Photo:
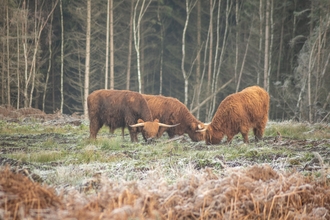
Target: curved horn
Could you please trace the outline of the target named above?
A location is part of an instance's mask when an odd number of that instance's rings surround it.
[[[206,128],[203,129],[194,131],[197,132],[202,132],[206,131]]]
[[[179,125],[180,123],[173,125],[169,125],[161,123],[157,123],[160,125],[158,126],[167,127],[174,127]]]
[[[136,123],[138,124],[128,125],[131,127],[140,127],[144,126],[144,123]]]

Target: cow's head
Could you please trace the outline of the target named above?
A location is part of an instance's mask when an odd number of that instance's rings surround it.
[[[156,137],[159,129],[159,127],[174,127],[180,124],[173,125],[169,125],[161,123],[160,123],[158,119],[156,119],[153,121],[146,121],[146,122],[141,119],[138,119],[137,124],[131,125],[129,126],[132,127],[143,127],[142,130],[142,134],[145,141],[147,141]]]
[[[205,125],[202,123],[191,123],[187,132],[192,141],[194,141],[196,142],[204,140],[205,130]]]
[[[202,129],[196,131],[197,133],[201,133],[205,134],[203,136],[207,145],[214,144],[219,144],[222,139],[224,135],[224,133],[220,131],[214,132],[214,130],[212,126],[210,126],[210,123],[204,123],[204,128],[200,128]]]

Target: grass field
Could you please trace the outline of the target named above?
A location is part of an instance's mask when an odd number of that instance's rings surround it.
[[[131,143],[127,130],[123,141],[119,129],[111,136],[107,127],[102,128],[96,140],[89,140],[88,122],[83,121],[80,125],[45,123],[34,120],[26,122],[14,122],[0,121],[0,144],[1,148],[0,161],[3,172],[7,172],[5,167],[15,173],[23,173],[30,181],[55,190],[53,197],[57,199],[65,212],[58,212],[59,206],[49,206],[51,211],[43,218],[67,219],[74,217],[81,219],[138,219],[246,219],[258,216],[254,219],[293,219],[298,216],[309,218],[320,216],[329,219],[329,193],[322,195],[329,190],[329,172],[330,126],[326,124],[299,123],[290,121],[268,123],[263,141],[255,143],[251,132],[249,144],[243,143],[241,135],[237,135],[231,144],[223,143],[219,145],[207,145],[203,142],[191,142],[187,135],[170,140],[165,136],[147,145],[140,134],[138,143]],[[45,211],[28,209],[19,213],[17,202],[13,212],[6,207],[0,189],[0,219],[9,216],[19,218],[42,216]],[[71,211],[67,204],[70,199],[74,202],[75,211]],[[89,214],[85,214],[85,218],[79,217],[84,207]],[[281,140],[275,139],[279,131]],[[318,192],[315,187],[323,186]],[[80,197],[81,202],[77,202]]]

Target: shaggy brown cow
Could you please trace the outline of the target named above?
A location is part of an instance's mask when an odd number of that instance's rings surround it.
[[[113,131],[117,128],[122,128],[128,127],[130,133],[131,141],[138,141],[137,136],[138,129],[142,126],[142,134],[145,140],[147,140],[156,136],[160,126],[167,126],[167,125],[160,123],[158,119],[153,120],[151,112],[145,100],[140,93],[126,90],[103,90],[105,89],[92,92],[87,99],[89,119],[90,119],[90,137],[95,139],[99,130],[104,124],[110,127],[110,131]],[[138,124],[134,123],[138,122]]]
[[[234,135],[240,132],[242,134],[245,143],[249,143],[248,136],[249,129],[252,128],[255,136],[256,141],[262,138],[268,118],[269,104],[270,99],[268,93],[263,89],[257,86],[253,86],[245,89],[240,92],[230,95],[221,102],[211,122],[207,127],[205,133],[205,138],[206,144],[219,144],[225,134],[227,137],[227,142],[230,143]]]
[[[159,119],[162,122],[166,124],[180,124],[174,128],[170,128],[164,127],[160,128],[156,137],[160,137],[166,131],[171,139],[176,135],[182,135],[186,132],[193,141],[200,141],[204,139],[203,134],[205,133],[201,132],[197,133],[196,131],[204,128],[204,124],[198,120],[193,116],[185,105],[176,98],[161,96],[163,95],[142,95],[147,101],[149,107],[154,117]]]

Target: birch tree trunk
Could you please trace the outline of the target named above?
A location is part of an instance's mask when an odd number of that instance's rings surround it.
[[[84,116],[86,120],[88,117],[88,113],[87,98],[89,94],[89,84],[90,66],[90,42],[91,24],[91,0],[87,0],[87,17],[86,40],[86,51],[85,68],[85,72],[84,91]]]
[[[113,25],[113,0],[110,0],[110,89],[114,89],[114,42]]]
[[[160,96],[162,94],[163,76],[163,64],[164,46],[164,26],[160,17],[160,10],[161,10],[159,6],[159,2],[158,1],[158,5],[157,14],[158,22],[160,25],[161,35],[160,33],[161,40],[161,44],[160,61],[159,78],[159,92]]]
[[[200,104],[199,103],[199,100],[198,89],[201,82],[200,78],[201,72],[201,57],[200,53],[197,54],[196,71],[196,82],[195,89],[194,93],[196,97],[196,105]],[[197,0],[197,47],[200,48],[202,47],[201,42],[201,0]]]
[[[16,108],[19,109],[20,107],[20,94],[21,90],[20,85],[20,64],[19,66],[20,62],[20,36],[19,38],[20,34],[19,27],[19,22],[17,22],[17,28],[16,26],[17,30],[17,104]]]
[[[145,5],[145,0],[142,0],[142,4],[140,10],[137,20],[136,19],[138,7],[140,0],[137,0],[134,11],[133,20],[133,32],[135,49],[137,54],[137,64],[138,84],[138,90],[140,94],[142,91],[141,77],[140,62],[140,32],[141,22],[142,18],[151,2],[151,0],[148,2],[146,6]]]
[[[7,103],[10,107],[11,104],[10,99],[11,99],[10,92],[10,83],[11,79],[10,74],[10,64],[9,47],[9,42],[10,44],[9,37],[9,9],[8,0],[7,2],[6,13],[7,33],[7,37],[6,41],[7,45],[7,77]]]
[[[237,81],[236,93],[237,92],[239,91],[239,88],[240,84],[243,71],[245,64],[246,57],[248,52],[250,40],[252,32],[253,24],[253,22],[252,22],[249,33],[249,35],[245,51],[241,67],[240,71]]]
[[[48,67],[46,77],[44,90],[43,97],[42,106],[42,110],[45,111],[45,103],[47,91],[49,78],[51,68],[52,64],[52,33],[53,15],[53,13],[51,17],[50,24],[48,34],[48,42],[49,46],[48,48],[49,52],[48,63]]]
[[[129,39],[128,46],[128,56],[127,61],[128,59],[127,65],[126,82],[126,89],[129,90],[130,88],[130,81],[131,71],[132,49],[132,44],[133,26],[133,21],[134,5],[134,1],[136,0],[131,0],[131,4],[130,21]]]
[[[274,21],[273,17],[274,11],[274,0],[271,0],[270,11],[270,38],[269,55],[269,62],[267,74],[267,89],[268,93],[270,89],[270,76],[272,68],[272,51],[274,40]]]
[[[262,52],[263,34],[263,22],[264,18],[263,1],[265,0],[260,0],[259,3],[259,41],[258,58],[257,76],[257,85],[260,85],[260,74],[261,62]]]
[[[105,69],[105,84],[104,88],[107,89],[108,89],[108,84],[109,62],[109,31],[110,15],[110,1],[112,0],[108,0],[107,3],[107,15],[106,32],[106,52]]]
[[[63,87],[63,78],[64,70],[63,72],[64,62],[64,30],[63,17],[62,0],[60,0],[60,7],[61,25],[61,73],[60,90],[61,96],[60,111],[61,115],[63,113],[63,109],[64,97],[63,92],[64,94]]]
[[[185,64],[184,66],[185,60],[185,42],[186,32],[189,20],[190,13],[191,11],[189,7],[189,0],[187,0],[185,1],[186,9],[186,18],[183,31],[182,38],[182,55],[181,66],[181,70],[183,75],[184,81],[184,104],[187,105],[188,103],[188,78],[187,74],[185,70]]]
[[[239,51],[239,35],[240,37],[239,30],[240,30],[239,23],[239,4],[238,0],[235,0],[235,9],[236,27],[236,36],[235,41],[236,39],[235,52],[235,62],[234,71],[235,71],[234,75],[235,79],[235,83],[237,83],[237,88],[239,87],[239,82],[237,78],[238,65]],[[235,90],[237,91],[237,89]]]
[[[264,81],[263,86],[266,91],[268,91],[268,83],[267,85],[268,79],[269,59],[269,37],[270,27],[269,23],[270,15],[270,1],[272,0],[266,0],[266,10],[265,27],[265,47],[264,54]]]
[[[216,3],[214,2],[213,4],[213,0],[210,0],[210,14],[209,33],[209,55],[208,69],[207,86],[207,96],[211,95],[211,78],[212,74],[213,58],[213,14],[214,8]],[[210,102],[206,109],[205,120],[209,120],[210,117],[209,112],[210,114],[211,103],[213,102]]]
[[[223,38],[222,45],[219,58],[219,62],[217,66],[215,61],[215,65],[213,77],[212,92],[214,93],[217,89],[219,76],[221,68],[223,61],[224,52],[226,47],[228,30],[229,24],[229,15],[231,10],[232,4],[233,3],[229,0],[227,0],[226,5],[225,25],[225,28]],[[216,96],[213,97],[211,112],[209,115],[213,115],[215,110],[216,104]],[[220,30],[220,10],[218,13],[218,19],[217,32],[221,31]],[[219,4],[219,9],[220,7],[220,2]]]

